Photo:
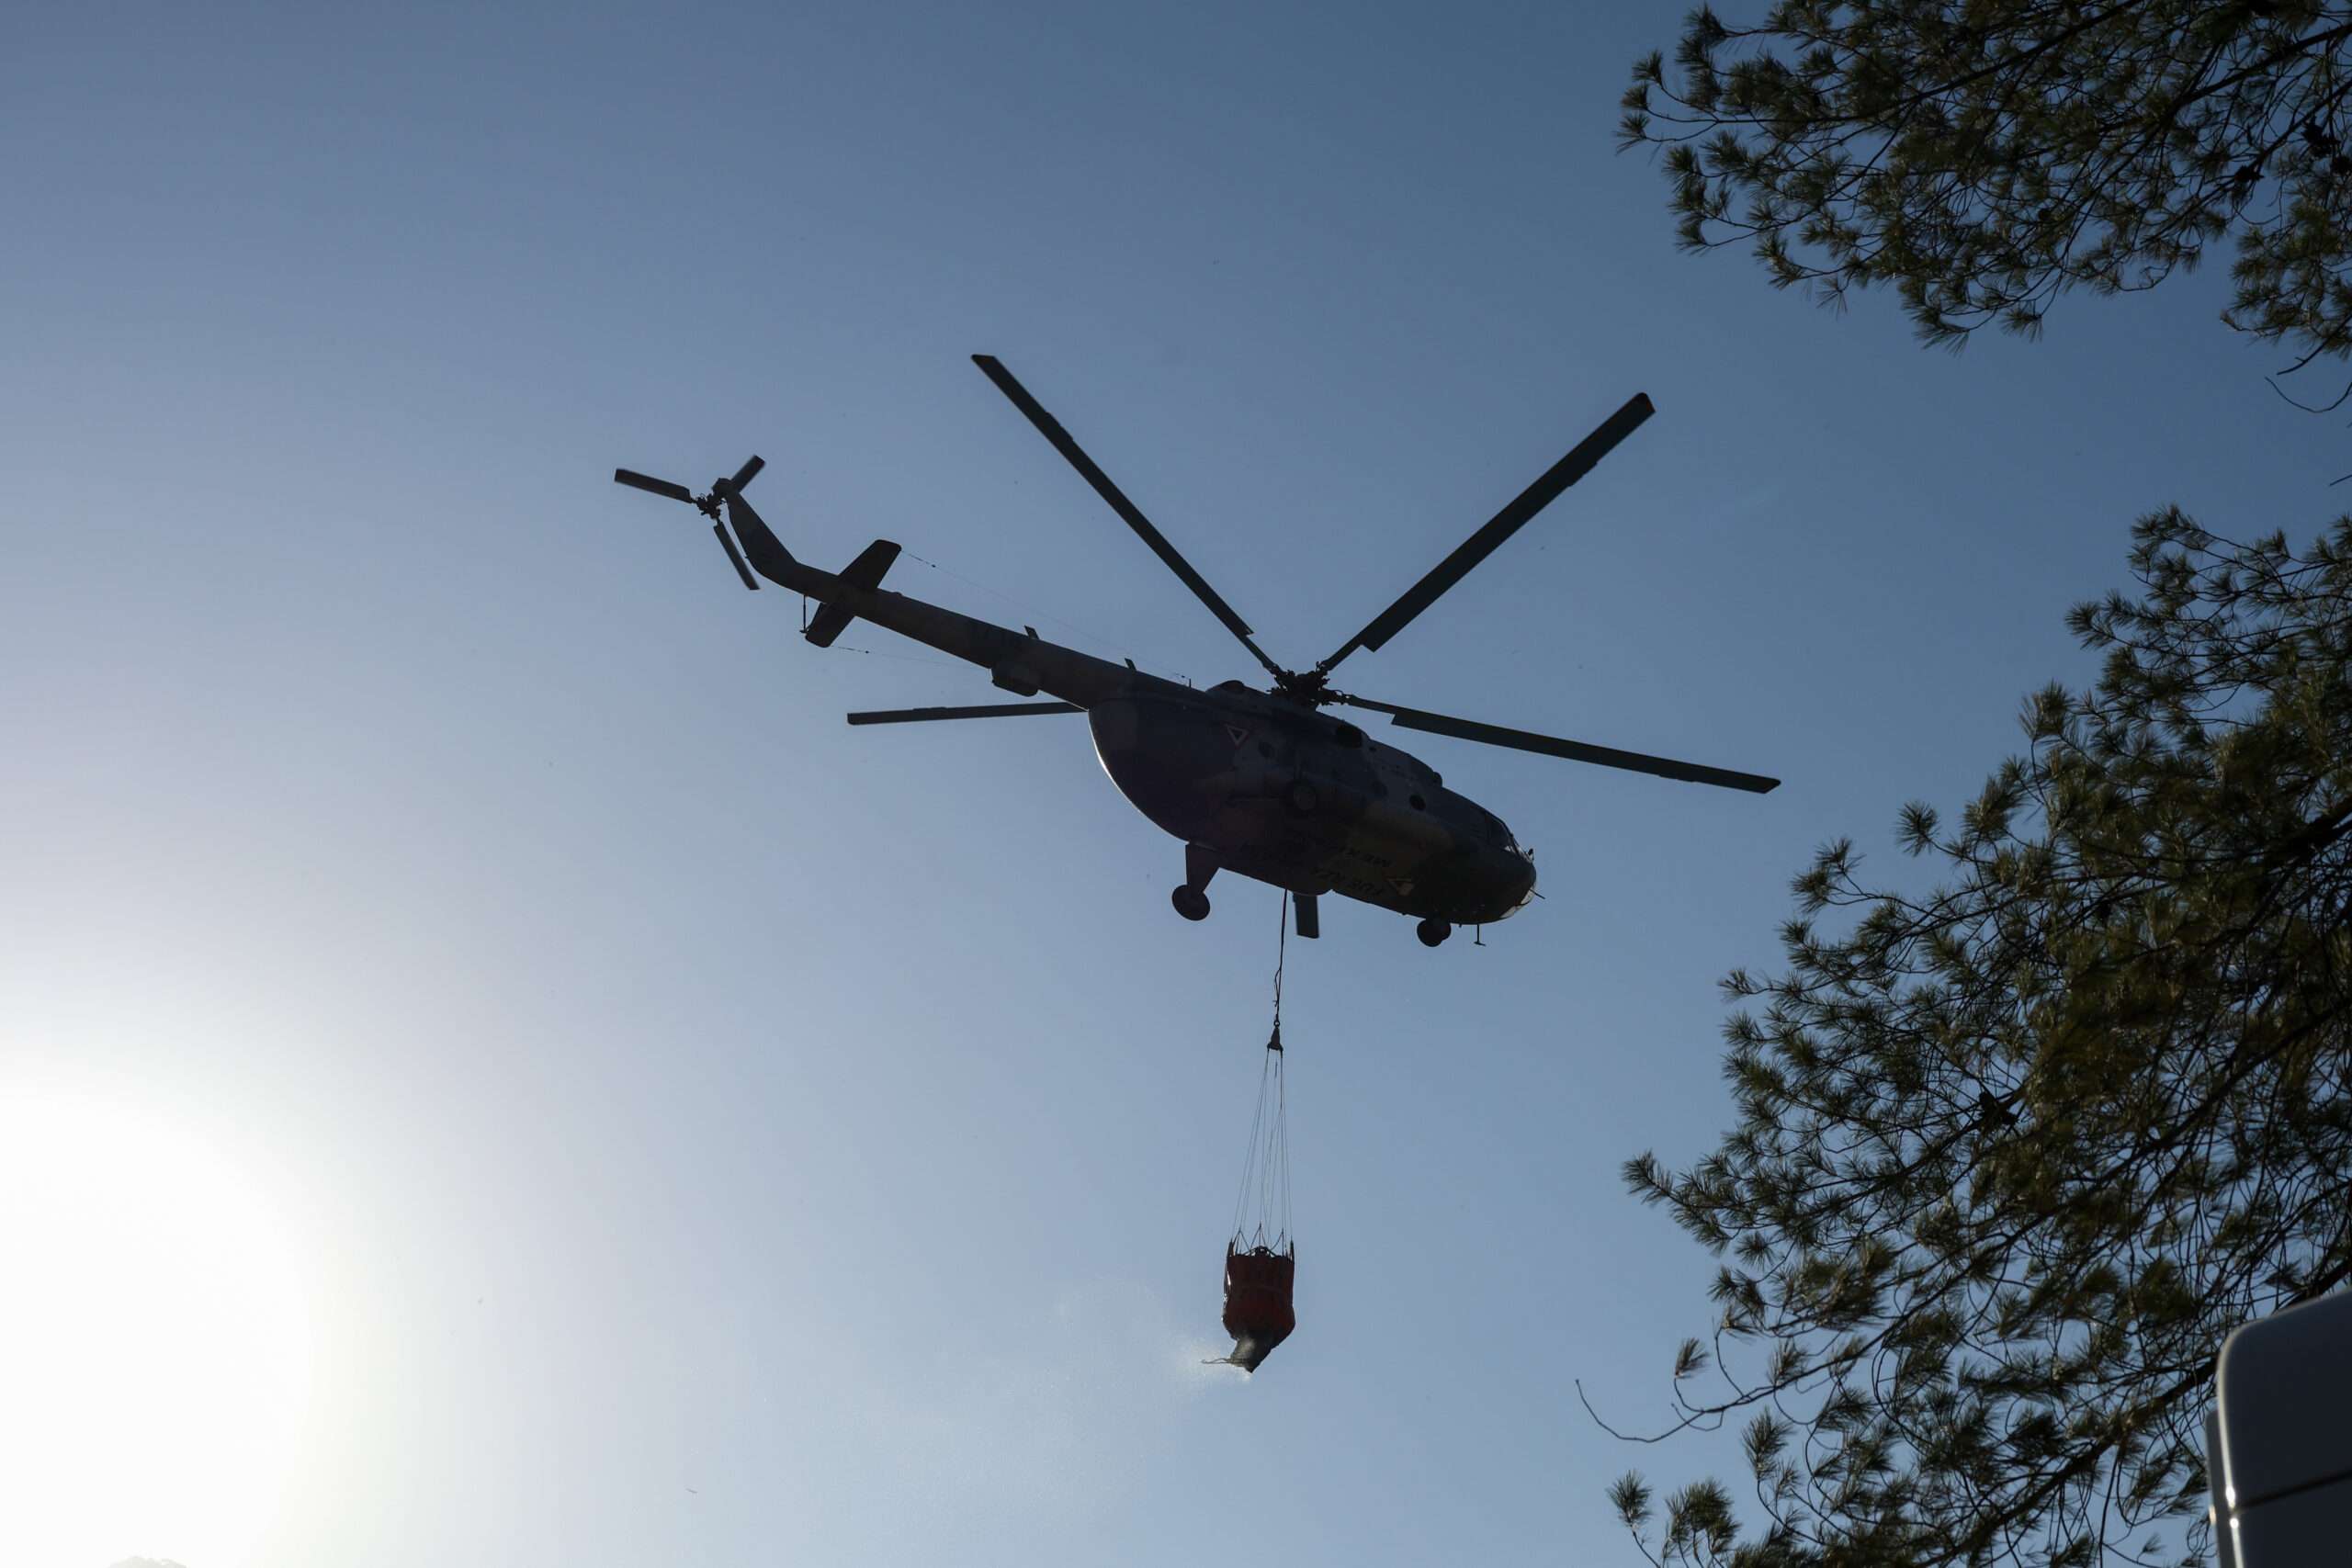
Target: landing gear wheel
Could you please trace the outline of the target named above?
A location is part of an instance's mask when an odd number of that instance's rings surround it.
[[[1453,928],[1449,923],[1432,918],[1422,919],[1416,928],[1416,935],[1426,947],[1434,948],[1445,942],[1452,932]]]
[[[1189,886],[1180,886],[1171,892],[1171,903],[1178,913],[1188,920],[1198,921],[1205,919],[1210,912],[1210,903],[1204,892]]]
[[[1302,780],[1291,783],[1284,795],[1285,804],[1292,814],[1301,817],[1312,816],[1320,806],[1320,791],[1311,783]]]

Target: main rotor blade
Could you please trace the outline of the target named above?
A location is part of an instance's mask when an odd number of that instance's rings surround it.
[[[996,357],[975,354],[973,361],[1128,525],[1257,659],[1267,671],[1279,676],[1284,672],[1252,641],[1250,627],[1095,463],[1061,425]]]
[[[1586,473],[1656,411],[1645,394],[1639,392],[1351,639],[1316,667],[1326,673],[1359,647],[1378,649]]]
[[[849,713],[845,717],[852,726],[1083,712],[1080,705],[1061,702],[1041,703],[990,705],[956,707],[940,706]]]
[[[695,499],[692,491],[684,486],[624,468],[616,468],[614,476],[616,482],[691,504]]]
[[[1780,780],[1470,721],[1334,693],[1334,700],[1354,706],[1389,714],[1399,727],[1679,780],[1762,794],[1778,787]]]

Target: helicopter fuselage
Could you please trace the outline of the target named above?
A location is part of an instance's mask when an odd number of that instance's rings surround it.
[[[1201,862],[1305,896],[1332,893],[1442,924],[1487,924],[1509,918],[1534,897],[1533,861],[1497,817],[1444,785],[1438,773],[1416,758],[1296,701],[1231,682],[1203,691],[930,604],[813,568],[793,558],[763,528],[743,530],[743,550],[763,577],[862,619],[987,669],[995,686],[1021,696],[1046,694],[1087,711],[1099,760],[1114,784],[1149,821],[1187,844],[1188,884]]]
[[[1505,919],[1532,899],[1536,880],[1532,860],[1498,818],[1444,785],[1439,774],[1417,758],[1371,739],[1354,726],[1236,682],[1206,691],[1143,692],[1096,704],[1088,714],[1098,757],[1115,785],[1155,826],[1209,852],[1220,867],[1305,895],[1329,892],[1408,915],[1455,924],[1479,925]]]

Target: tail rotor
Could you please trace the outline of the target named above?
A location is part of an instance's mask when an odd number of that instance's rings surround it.
[[[616,468],[615,482],[691,505],[711,521],[713,533],[746,589],[755,591],[759,586],[726,522],[723,510],[726,502],[736,498],[764,467],[763,459],[753,454],[733,475],[715,479],[708,493],[697,496],[684,485],[624,468]]]

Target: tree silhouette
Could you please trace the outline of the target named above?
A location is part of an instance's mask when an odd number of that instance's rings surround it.
[[[2352,155],[2345,147],[2352,7],[2298,0],[2112,0],[2108,5],[2007,0],[1781,0],[1757,27],[1732,28],[1703,6],[1688,19],[1670,73],[1659,53],[1639,62],[1624,102],[1620,143],[1662,146],[1684,246],[1696,250],[1749,240],[1777,286],[1805,286],[1833,302],[1858,288],[1891,283],[1925,339],[1955,345],[1987,321],[2035,333],[2058,294],[2079,285],[2108,293],[2152,288],[2225,236],[2235,241],[2233,327],[2291,344],[2302,358],[2352,352]]]
[[[1943,870],[1932,892],[1895,890],[1867,881],[1850,843],[1831,844],[1798,880],[1779,975],[1732,974],[1727,1066],[1739,1119],[1713,1154],[1679,1171],[1645,1155],[1626,1166],[1630,1186],[1721,1256],[1714,1341],[1685,1343],[1674,1371],[1682,1427],[1740,1420],[1758,1512],[1742,1528],[1725,1485],[1705,1480],[1667,1497],[1661,1521],[1639,1476],[1621,1480],[1611,1497],[1652,1562],[1748,1565],[2085,1564],[2202,1560],[2202,1431],[2218,1345],[2232,1327],[2352,1279],[2352,519],[2300,552],[2280,537],[2232,544],[2168,509],[2138,525],[2133,592],[2075,608],[2072,629],[2107,657],[2091,691],[2043,690],[2025,705],[2025,744],[1948,829],[1924,804],[1904,808],[1900,841]]]

